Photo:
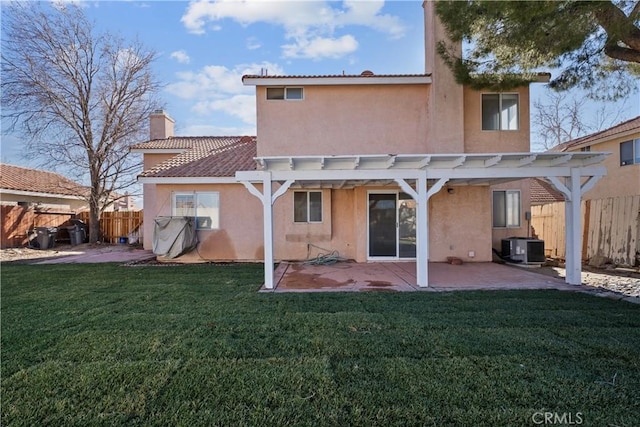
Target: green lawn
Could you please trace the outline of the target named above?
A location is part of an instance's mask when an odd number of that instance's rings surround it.
[[[274,294],[257,293],[263,272],[260,265],[152,267],[125,267],[107,264],[34,266],[6,264],[2,266],[1,300],[2,426],[72,425],[206,425],[237,426],[331,425],[536,426],[547,411],[588,426],[640,426],[640,306],[581,294],[556,291]]]

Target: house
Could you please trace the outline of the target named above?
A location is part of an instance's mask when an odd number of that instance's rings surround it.
[[[144,154],[144,170],[140,176],[144,194],[145,248],[151,249],[154,219],[159,216],[195,216],[198,220],[198,249],[178,258],[182,262],[205,260],[245,260],[265,262],[265,287],[273,288],[273,261],[305,259],[320,249],[337,250],[341,256],[359,261],[415,260],[418,286],[428,286],[428,263],[456,257],[464,261],[489,262],[504,237],[528,236],[529,178],[544,177],[575,201],[605,172],[597,165],[606,155],[594,152],[530,154],[529,131],[529,86],[502,93],[480,92],[458,85],[436,51],[437,41],[444,39],[444,31],[435,16],[433,2],[425,2],[425,74],[380,75],[368,70],[356,75],[273,76],[264,74],[242,76],[243,84],[256,87],[257,137],[181,137],[173,135],[173,120],[162,110],[150,116],[150,140],[133,146],[132,151]],[[571,206],[567,236],[579,246],[579,202]],[[580,283],[580,262],[569,258],[567,282]],[[550,75],[540,73],[538,81],[547,81]]]
[[[67,178],[56,173],[6,164],[0,164],[0,207],[2,212],[0,242],[0,247],[18,247],[27,244],[31,238],[35,227],[58,227],[64,224],[77,213],[88,209],[84,196],[86,188]]]
[[[634,196],[640,195],[640,116],[638,116],[601,131],[559,144],[550,151],[557,152],[588,152],[593,151],[613,153],[601,163],[607,170],[607,176],[600,180],[594,187],[583,196],[587,200],[602,199],[611,197]]]
[[[59,211],[63,212],[76,213],[89,210],[87,199],[89,192],[89,188],[78,183],[57,173],[7,164],[0,164],[0,201],[1,205],[32,206],[40,210]],[[111,197],[113,202],[106,206],[105,211],[116,211],[137,210],[132,196],[127,193],[123,195],[113,193]]]
[[[88,205],[84,196],[87,188],[57,173],[6,164],[0,164],[0,196],[2,205],[36,206],[42,209],[46,209],[69,212],[77,212],[88,209]]]
[[[613,153],[602,162],[608,173],[593,188],[584,194],[582,206],[583,239],[582,258],[597,264],[609,258],[614,263],[631,266],[640,264],[640,116],[600,131],[560,144],[552,149],[551,152],[569,153],[598,152],[606,152]],[[534,220],[537,224],[536,230],[547,243],[551,256],[563,257],[565,252],[562,234],[564,223],[562,218],[564,207],[564,197],[558,198],[551,188],[546,188],[532,194],[532,203],[541,206],[534,210]]]

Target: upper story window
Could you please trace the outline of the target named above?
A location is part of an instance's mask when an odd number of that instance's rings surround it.
[[[581,147],[580,150],[582,152],[590,152],[591,150],[591,146],[584,146],[586,147]]]
[[[299,223],[305,223],[322,222],[322,191],[294,191],[294,222]]]
[[[196,217],[197,230],[210,230],[219,228],[219,192],[196,192],[194,193],[173,193],[172,202],[172,216],[179,216]]]
[[[636,139],[622,142],[620,145],[620,166],[623,166],[635,164],[640,164],[640,138]]]
[[[303,88],[299,87],[271,87],[266,89],[266,94],[267,100],[303,100]]]
[[[495,94],[482,94],[482,130],[519,130],[519,94],[497,93]]]

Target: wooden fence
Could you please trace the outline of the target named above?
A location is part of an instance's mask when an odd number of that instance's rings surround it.
[[[621,197],[582,201],[581,207],[582,225],[583,229],[582,236],[582,259],[586,260],[598,255],[612,259],[616,264],[627,265],[636,265],[636,253],[640,251],[640,196],[627,196]],[[548,257],[565,259],[565,210],[564,201],[540,206],[532,206],[532,226],[536,235],[545,242],[545,252]]]
[[[29,238],[35,236],[34,230],[38,227],[58,227],[62,230],[59,234],[59,241],[69,240],[67,230],[62,228],[66,225],[71,225],[68,221],[76,215],[72,212],[59,212],[48,210],[38,210],[34,207],[5,205],[1,205],[0,208],[1,223],[0,248],[19,247],[26,246],[29,242]]]
[[[100,228],[102,240],[109,243],[119,243],[121,238],[126,238],[129,243],[136,243],[141,241],[142,233],[143,211],[119,211],[115,212],[103,212],[100,221]],[[89,225],[89,217],[89,212],[83,212],[79,214],[79,218]]]

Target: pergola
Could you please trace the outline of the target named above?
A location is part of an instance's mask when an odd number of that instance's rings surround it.
[[[566,283],[581,284],[581,228],[580,203],[582,195],[594,186],[597,181],[606,174],[606,168],[597,165],[610,153],[590,152],[572,153],[423,154],[353,155],[325,156],[293,156],[259,157],[255,159],[260,167],[258,171],[240,171],[236,173],[236,180],[241,183],[262,202],[264,227],[264,260],[265,288],[274,289],[273,220],[273,203],[291,187],[304,186],[319,188],[351,188],[358,186],[395,183],[417,202],[416,221],[416,277],[418,286],[427,287],[429,283],[428,275],[429,241],[428,218],[428,200],[446,185],[490,185],[527,178],[545,178],[565,196],[566,264]],[[273,182],[280,183],[279,189],[273,190]],[[262,184],[261,192],[254,184]]]

